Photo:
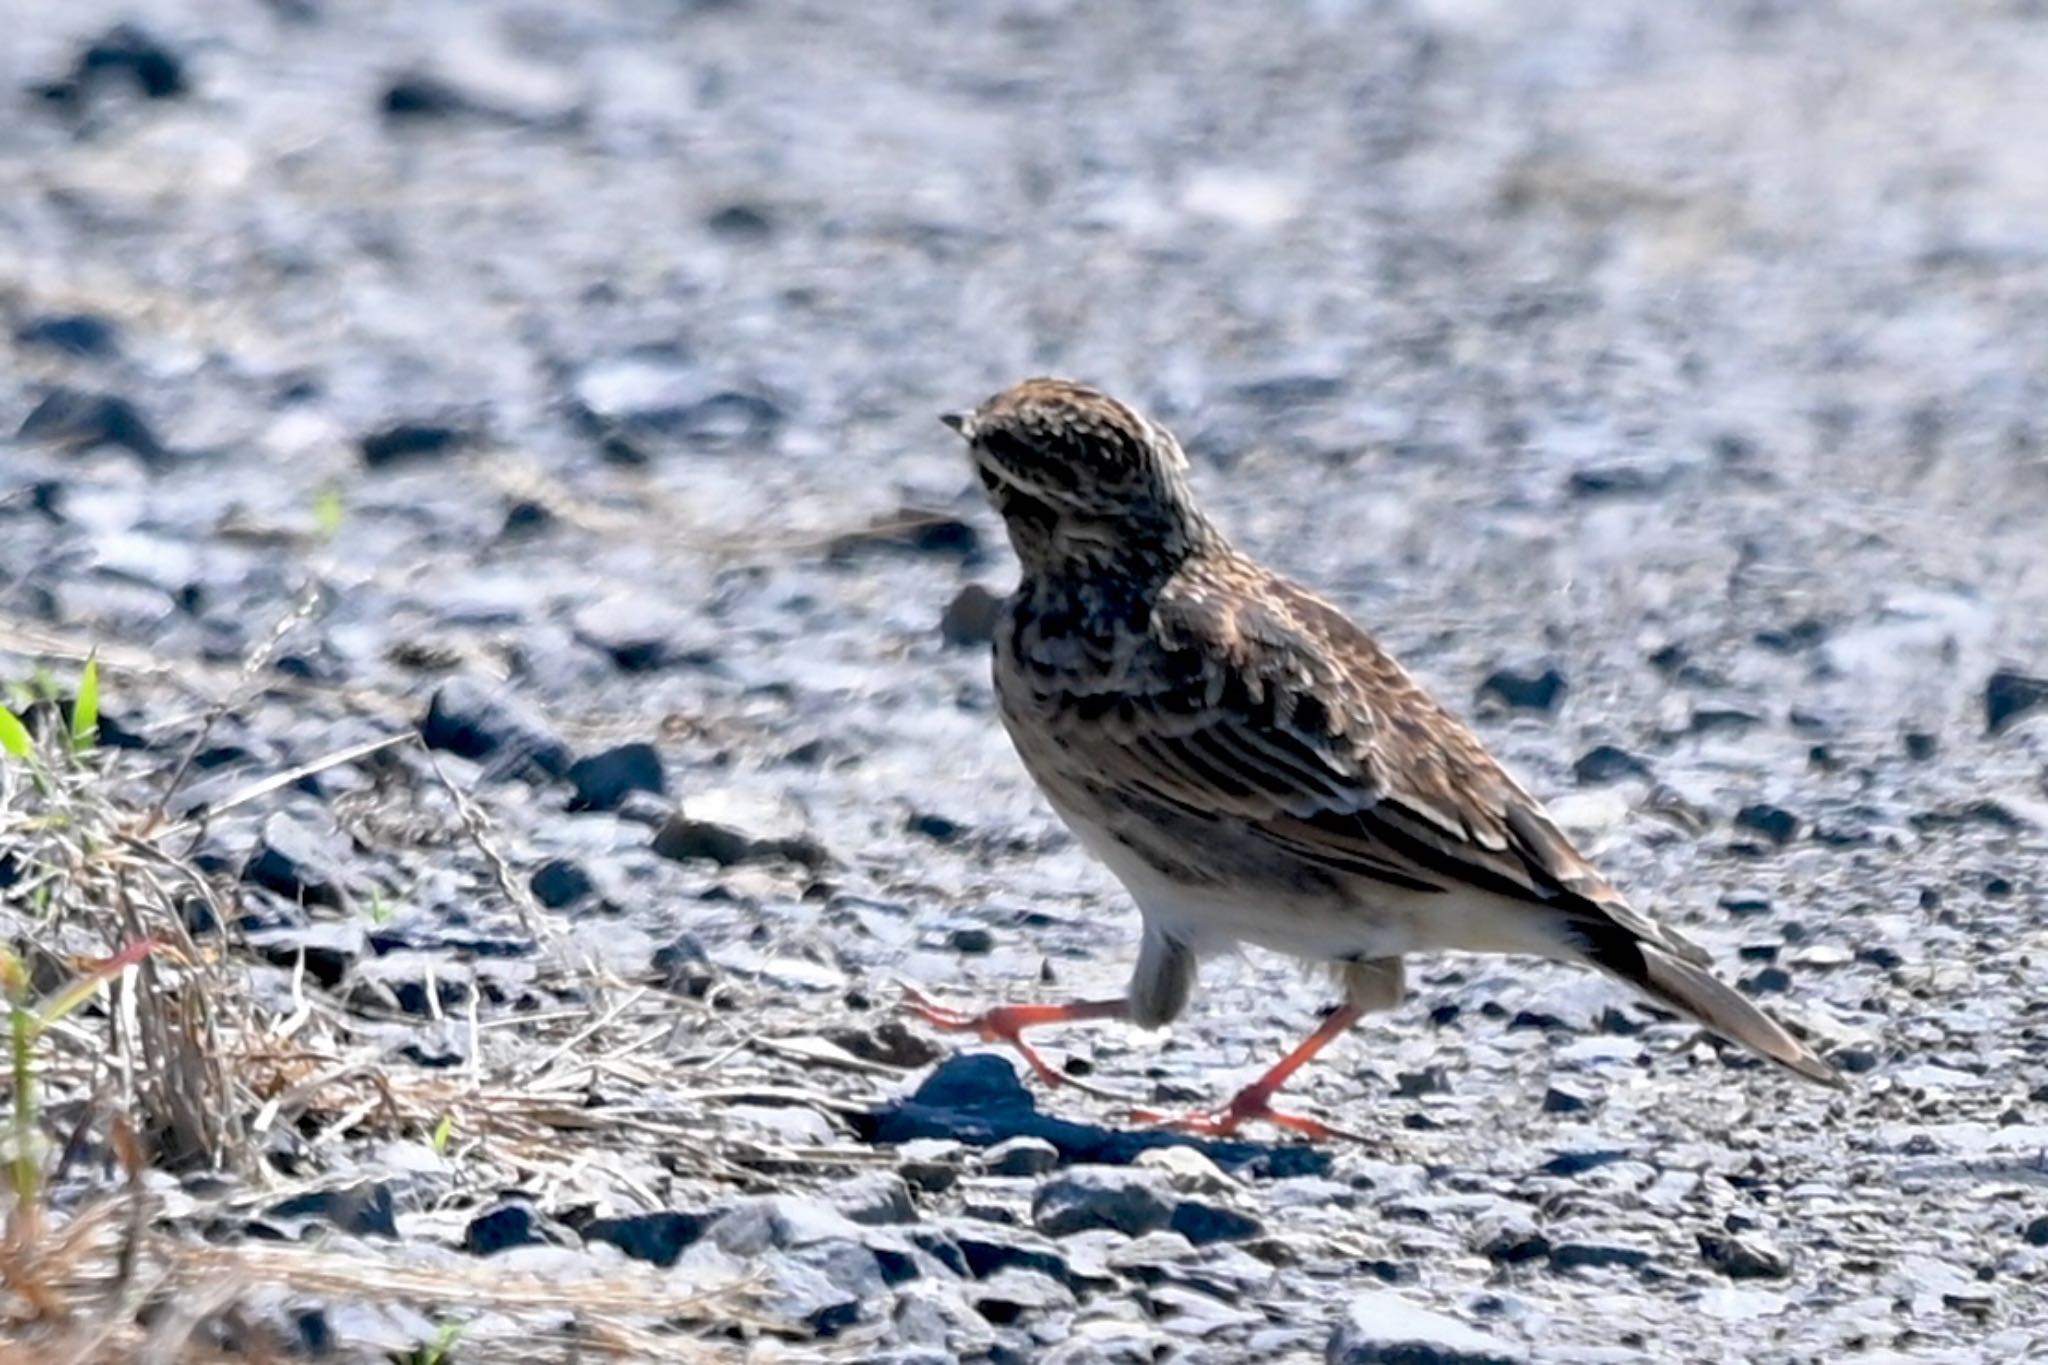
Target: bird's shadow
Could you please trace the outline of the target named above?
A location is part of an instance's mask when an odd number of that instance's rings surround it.
[[[873,1144],[899,1144],[919,1139],[949,1139],[973,1146],[990,1146],[1017,1137],[1035,1137],[1052,1144],[1064,1164],[1130,1164],[1145,1150],[1177,1145],[1193,1148],[1233,1175],[1284,1178],[1326,1174],[1332,1160],[1327,1152],[1301,1143],[1278,1144],[1200,1138],[1162,1130],[1126,1130],[1050,1117],[1038,1111],[1036,1100],[1007,1058],[985,1052],[956,1055],[937,1067],[911,1094],[851,1119],[863,1140]]]

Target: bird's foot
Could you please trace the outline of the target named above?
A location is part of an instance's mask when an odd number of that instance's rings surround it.
[[[1145,1109],[1133,1110],[1131,1117],[1136,1122],[1194,1136],[1221,1138],[1233,1137],[1242,1125],[1251,1121],[1261,1121],[1301,1133],[1315,1141],[1336,1139],[1363,1140],[1361,1135],[1338,1128],[1308,1115],[1274,1109],[1271,1104],[1271,1092],[1255,1085],[1242,1091],[1223,1107],[1177,1115]]]
[[[1055,1086],[1067,1083],[1069,1078],[1051,1066],[1021,1036],[1024,1029],[1043,1024],[1061,1022],[1070,1017],[1066,1007],[1054,1005],[1028,1005],[998,1006],[976,1013],[968,1013],[933,1001],[915,988],[906,984],[902,986],[904,1007],[930,1025],[945,1031],[972,1032],[984,1041],[1004,1043],[1014,1049],[1044,1081]]]

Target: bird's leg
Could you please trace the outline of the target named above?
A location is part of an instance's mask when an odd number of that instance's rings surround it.
[[[1200,1136],[1228,1137],[1247,1121],[1258,1119],[1320,1139],[1349,1135],[1309,1116],[1272,1109],[1271,1097],[1301,1068],[1330,1043],[1348,1031],[1365,1011],[1349,1003],[1333,1010],[1320,1026],[1305,1040],[1268,1071],[1238,1093],[1228,1104],[1217,1110],[1198,1112],[1178,1117],[1147,1110],[1133,1111],[1133,1119]]]
[[[1093,1020],[1129,1018],[1129,1002],[1123,998],[1055,1004],[1029,1004],[998,1006],[972,1014],[935,1003],[907,984],[903,987],[905,1007],[928,1023],[942,1030],[972,1032],[985,1041],[1008,1043],[1048,1084],[1059,1085],[1069,1081],[1022,1039],[1022,1030],[1054,1024]]]

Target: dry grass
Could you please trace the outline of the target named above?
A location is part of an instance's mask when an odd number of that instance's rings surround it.
[[[44,702],[27,719],[42,733],[34,761],[0,760],[0,925],[42,994],[59,989],[130,944],[155,946],[35,1038],[35,1197],[10,1196],[0,1263],[0,1363],[248,1361],[303,1356],[288,1327],[295,1305],[405,1305],[455,1334],[456,1350],[424,1342],[407,1360],[730,1360],[737,1339],[774,1340],[747,1280],[701,1284],[642,1264],[544,1278],[413,1239],[332,1246],[202,1238],[208,1219],[223,1227],[327,1179],[319,1158],[393,1139],[432,1146],[467,1192],[521,1188],[541,1203],[604,1170],[613,1206],[655,1211],[669,1202],[630,1175],[655,1152],[668,1176],[742,1190],[770,1186],[763,1172],[873,1161],[867,1148],[792,1149],[717,1136],[716,1111],[737,1102],[849,1107],[847,1101],[771,1083],[822,1059],[789,1060],[790,1044],[737,1032],[710,1005],[610,977],[560,951],[539,954],[557,989],[589,1004],[504,1018],[480,1018],[473,994],[465,1017],[437,1021],[468,1033],[467,1063],[446,1069],[390,1065],[373,1032],[383,1021],[310,985],[301,960],[285,1001],[249,988],[250,957],[232,934],[193,935],[192,917],[233,925],[233,888],[214,883],[190,861],[197,826],[169,819],[166,775],[100,750],[72,753],[59,707]],[[553,934],[473,797],[428,763],[498,891],[541,950]],[[261,801],[309,770],[363,760],[403,735],[254,783],[212,810]],[[264,1154],[281,1134],[312,1161],[287,1179]],[[817,1358],[824,1347],[789,1343],[775,1358]],[[516,1030],[517,1048],[484,1045],[500,1029]],[[205,1171],[223,1175],[197,1196],[188,1178]],[[361,1179],[367,1172],[343,1160],[334,1179]],[[231,696],[200,719],[202,736]]]

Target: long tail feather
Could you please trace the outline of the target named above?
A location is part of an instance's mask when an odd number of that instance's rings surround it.
[[[1623,964],[1604,960],[1599,964],[1622,976],[1656,1000],[1693,1018],[1720,1035],[1809,1080],[1836,1088],[1846,1088],[1846,1081],[1836,1069],[1734,989],[1699,966],[1682,960],[1647,942],[1638,942],[1641,975],[1621,969]]]

